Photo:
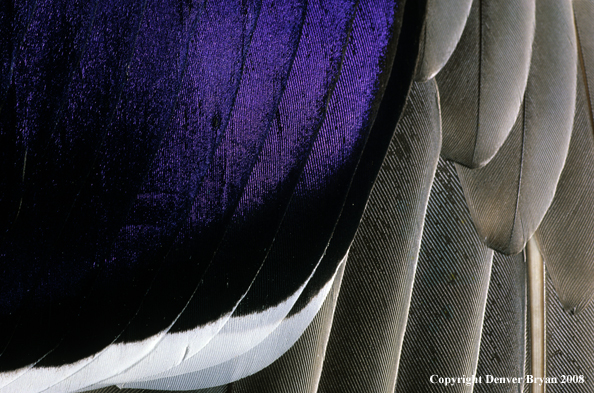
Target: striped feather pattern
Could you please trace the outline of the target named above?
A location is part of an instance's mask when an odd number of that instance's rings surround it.
[[[441,135],[437,85],[432,80],[424,83],[414,83],[401,120],[395,132],[350,251],[345,273],[343,289],[336,308],[335,323],[326,356],[320,391],[360,391],[373,392],[392,391],[394,387],[418,255],[423,228],[423,219],[440,149]]]
[[[308,391],[314,392],[318,390],[321,374],[327,351],[328,340],[333,323],[336,304],[341,286],[345,264],[341,264],[331,290],[317,315],[297,342],[269,368],[262,372],[236,382],[229,387],[235,392],[259,392],[268,393],[281,392],[294,393]]]
[[[590,107],[582,70],[578,75],[578,87],[574,127],[565,168],[562,173],[554,200],[535,235],[540,250],[544,258],[553,285],[558,292],[561,303],[568,310],[580,311],[585,308],[594,294],[594,243],[590,235],[593,222],[591,214],[593,200],[591,191],[594,186],[593,168],[594,162],[594,137]]]
[[[527,347],[526,343],[527,335],[527,281],[525,257],[524,252],[510,257],[496,252],[494,255],[481,338],[481,343],[476,374],[483,377],[487,375],[518,377],[525,377]],[[522,392],[525,384],[509,384],[491,385],[485,383],[475,385],[474,392]]]
[[[509,136],[499,151],[488,164],[481,168],[472,170],[458,164],[457,168],[475,227],[488,246],[505,254],[516,254],[521,252],[537,228],[550,205],[567,156],[575,109],[577,60],[577,48],[571,4],[567,2],[549,1],[544,0],[539,3],[536,14],[536,30],[529,77],[521,110]]]
[[[565,310],[558,296],[551,280],[547,280],[546,294],[547,298],[547,324],[546,328],[547,334],[547,376],[557,377],[558,384],[548,384],[546,388],[548,393],[578,393],[591,391],[592,383],[594,379],[594,364],[591,357],[594,352],[594,338],[592,334],[592,325],[594,321],[594,309],[590,307],[575,315]],[[572,377],[572,383],[561,383],[561,376]],[[577,381],[573,383],[573,376],[577,377]],[[580,382],[580,376],[583,376],[583,382]]]
[[[475,374],[478,360],[482,328],[494,252],[482,244],[474,229],[453,164],[440,159],[428,205],[423,235],[402,350],[395,393],[431,391],[436,387],[429,382],[431,375],[471,376]],[[450,390],[458,392],[472,392],[472,385],[456,384]]]
[[[488,163],[503,144],[512,129],[520,109],[529,71],[535,23],[535,0],[496,1],[474,0],[466,26],[458,44],[449,61],[443,69],[436,77],[441,93],[443,136],[442,156],[470,168],[480,167]]]

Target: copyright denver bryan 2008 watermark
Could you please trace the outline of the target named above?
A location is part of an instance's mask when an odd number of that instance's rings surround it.
[[[531,375],[527,375],[523,377],[513,377],[488,375],[477,376],[447,377],[443,377],[435,374],[430,376],[430,382],[433,384],[440,384],[446,386],[451,386],[459,384],[469,385],[478,384],[533,384],[537,385],[550,384],[561,384],[584,383],[585,379],[583,375],[563,375],[556,377],[547,377],[543,378],[535,377]]]

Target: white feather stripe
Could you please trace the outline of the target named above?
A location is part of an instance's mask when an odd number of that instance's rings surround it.
[[[134,382],[118,386],[122,388],[132,388],[170,390],[184,390],[208,388],[232,382],[253,374],[268,366],[289,349],[300,337],[317,313],[331,290],[336,298],[346,259],[346,255],[334,276],[310,302],[305,308],[298,313],[287,318],[261,343],[247,352],[233,359],[221,364],[194,372],[155,380]]]

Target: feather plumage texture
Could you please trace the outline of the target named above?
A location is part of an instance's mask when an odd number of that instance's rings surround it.
[[[487,248],[480,240],[474,229],[453,164],[440,159],[428,205],[415,280],[401,355],[396,388],[396,393],[431,391],[434,386],[430,381],[431,374],[441,375],[470,376],[475,374],[479,353],[482,326],[492,265],[493,251]],[[472,392],[472,385],[456,384],[450,391],[463,392]]]
[[[552,202],[558,181],[567,156],[575,109],[577,58],[577,47],[571,2],[541,0],[536,11],[536,28],[529,75],[522,107],[510,134],[506,141],[489,163],[481,168],[472,170],[460,165],[456,166],[474,224],[481,238],[489,247],[506,254],[520,253],[537,228]]]
[[[399,122],[375,184],[349,254],[344,279],[345,285],[340,297],[324,366],[320,388],[320,392],[343,391],[357,391],[376,392],[393,391],[404,332],[422,233],[426,207],[440,150],[441,134],[438,96],[436,83],[432,80],[425,83],[414,83],[403,114]]]
[[[266,393],[287,392],[316,392],[324,360],[327,342],[332,324],[335,306],[339,294],[344,267],[344,263],[340,265],[331,289],[318,312],[313,319],[303,334],[285,353],[270,366],[259,372],[235,382],[211,388],[192,390],[191,393],[225,393],[234,392],[251,393],[262,392]],[[243,364],[243,371],[256,370],[260,367],[255,366],[263,357],[250,354],[238,360]],[[286,331],[281,334],[272,333],[271,338],[277,341],[277,347],[282,348],[286,347]],[[98,393],[115,393],[121,390],[114,386],[92,391]],[[155,390],[135,389],[126,389],[125,392],[135,393],[150,392]],[[217,373],[223,371],[214,369]],[[217,377],[216,372],[212,377]]]
[[[374,116],[373,128],[355,172],[339,219],[334,230],[321,264],[331,267],[336,265],[350,246],[354,237],[368,198],[390,143],[392,136],[405,104],[406,97],[410,89],[419,51],[419,38],[421,31],[425,8],[425,1],[406,2],[399,5],[398,16],[404,14],[403,18],[395,21],[400,31],[399,36],[393,38],[398,40],[393,64],[385,63],[384,77],[380,80],[380,84],[386,84],[386,89],[382,99],[387,104],[379,105],[379,101],[374,106],[377,110]],[[333,269],[326,269],[326,279]],[[384,132],[379,130],[390,130],[393,132]]]
[[[345,264],[341,264],[332,288],[320,310],[307,329],[295,344],[280,358],[262,372],[238,381],[232,385],[232,391],[238,393],[248,393],[253,392],[272,393],[281,392],[286,393],[317,392],[325,359],[328,340],[333,323],[336,304],[341,286]]]
[[[526,358],[525,362],[524,375],[532,375],[532,369],[531,365],[532,361],[531,350],[532,352],[531,327],[531,320],[530,315],[527,315],[526,322],[526,329],[525,333],[526,341]],[[532,385],[525,383],[524,386],[523,393],[532,393]]]
[[[273,117],[271,129],[234,212],[220,233],[221,239],[217,240],[213,237],[199,239],[188,249],[189,239],[182,236],[176,243],[176,247],[185,248],[186,253],[172,252],[167,258],[166,266],[144,300],[143,307],[128,330],[133,333],[155,327],[154,305],[165,308],[167,313],[177,318],[173,326],[163,325],[171,334],[163,338],[152,351],[131,369],[122,375],[118,375],[111,381],[119,383],[144,378],[172,367],[179,367],[181,360],[213,350],[214,344],[211,339],[224,336],[225,330],[238,330],[238,318],[230,317],[233,311],[253,312],[243,301],[239,308],[237,304],[246,294],[247,287],[253,285],[253,277],[262,266],[261,262],[270,246],[295,185],[324,117],[328,99],[335,83],[353,11],[351,2],[326,4],[339,11],[330,13],[324,11],[317,2],[310,2],[295,59],[276,113]],[[188,338],[188,349],[180,345],[178,357],[168,355],[171,359],[167,366],[159,358],[172,349],[176,334],[180,337],[195,325],[216,317],[222,322],[201,340]],[[196,247],[205,260],[212,257],[207,250],[213,250],[215,245],[217,250],[207,274],[195,273],[180,289],[179,272],[200,269],[196,264]],[[226,315],[212,314],[220,311],[223,296],[229,308]],[[227,343],[232,354],[243,346]],[[202,194],[212,193],[213,187],[204,189]],[[215,192],[210,202],[215,202],[219,195]],[[176,316],[185,309],[187,315]],[[238,271],[243,273],[237,277],[232,274]],[[216,183],[216,175],[214,180],[210,179],[211,186]],[[204,356],[210,363],[215,359]],[[245,345],[251,343],[246,335]],[[226,352],[214,349],[216,354]],[[201,281],[207,282],[196,289]],[[195,300],[187,303],[190,296]],[[317,79],[312,80],[311,75],[316,75]]]
[[[426,81],[434,77],[442,68],[446,64],[457,45],[465,26],[473,0],[456,0],[452,1],[436,0],[428,0],[427,5],[427,11],[423,34],[422,51],[420,55],[420,60],[419,67],[414,79],[421,81]]]
[[[311,2],[308,8],[301,39],[286,87],[270,131],[235,212],[225,228],[210,271],[202,277],[198,274],[184,286],[188,295],[180,296],[181,289],[168,290],[167,286],[180,281],[175,279],[180,270],[194,269],[192,258],[179,262],[180,255],[175,253],[167,258],[168,265],[145,298],[142,312],[146,316],[130,326],[129,331],[140,331],[147,322],[155,314],[151,304],[162,304],[169,308],[168,313],[188,307],[185,327],[196,324],[196,318],[207,318],[213,313],[206,310],[208,303],[221,304],[221,293],[231,300],[228,318],[247,289],[261,265],[261,260],[266,255],[291,195],[300,172],[307,159],[309,151],[324,117],[328,96],[334,85],[346,39],[346,31],[352,18],[352,5],[347,2],[330,4],[341,12],[324,13],[317,2]],[[152,370],[150,364],[159,362],[157,354],[151,353],[143,359],[144,364],[138,364],[127,373],[139,378],[146,377],[141,370]],[[178,349],[190,356],[202,350],[207,341],[189,343],[191,350]],[[157,351],[162,352],[171,346],[167,337],[158,344]],[[244,273],[238,278],[221,276],[229,274],[239,269]],[[207,280],[202,289],[192,294],[200,280]],[[186,305],[189,295],[200,300]],[[237,311],[241,309],[249,313],[252,309],[242,306]],[[224,291],[229,284],[234,290]],[[219,302],[214,302],[212,298],[214,293]],[[312,80],[310,74],[318,76],[316,80]],[[177,331],[183,331],[178,325],[174,325]],[[234,323],[230,323],[222,322],[228,327]],[[203,249],[211,245],[201,244]],[[189,253],[194,259],[197,253]],[[181,247],[184,242],[177,242]]]
[[[27,0],[18,2],[3,2],[0,6],[0,108],[1,112],[9,88],[12,76],[14,70],[15,60],[21,49],[24,36],[30,24],[37,5],[37,0]]]
[[[13,127],[17,134],[14,144],[2,145],[3,150],[24,151],[18,184],[8,188],[19,192],[15,195],[9,194],[8,203],[2,205],[3,217],[10,217],[4,228],[2,247],[7,256],[2,262],[13,259],[20,262],[18,274],[30,269],[36,273],[23,275],[28,278],[13,283],[10,276],[2,276],[2,298],[13,297],[12,309],[18,310],[19,326],[12,337],[12,343],[0,358],[0,369],[6,369],[7,365],[23,367],[36,361],[56,347],[72,320],[81,298],[92,282],[93,269],[85,259],[98,248],[74,242],[56,252],[55,239],[59,237],[70,208],[99,151],[99,146],[114,118],[115,111],[125,86],[126,71],[131,64],[135,45],[142,30],[141,23],[145,9],[143,1],[129,2],[129,14],[124,19],[112,5],[101,4],[93,17],[94,8],[73,10],[63,6],[54,11],[52,2],[38,2],[20,51],[15,59],[10,91],[14,90],[14,101],[2,108],[2,120],[14,117]],[[63,37],[62,29],[68,31],[68,24],[84,31],[90,28],[87,47],[77,67],[66,66],[62,63],[74,55],[59,57],[48,65],[44,45],[50,48]],[[163,89],[173,89],[177,66],[165,60]],[[54,14],[66,19],[94,20],[95,24],[47,23],[48,16]],[[167,112],[164,99],[154,103],[155,123]],[[98,227],[66,234],[67,238],[93,236]],[[46,79],[52,80],[56,74],[63,77],[54,82],[58,85],[48,92]],[[2,329],[17,314],[4,313],[1,319]],[[184,25],[180,22],[169,32],[177,38]],[[63,291],[62,301],[55,301],[50,294],[56,290]],[[172,46],[171,51],[181,50],[183,43],[176,44],[164,42],[163,46]],[[46,329],[40,333],[34,324],[42,318]],[[68,94],[66,99],[47,94],[55,91]],[[155,73],[145,85],[149,86],[160,76]],[[172,53],[164,49],[161,60]],[[30,339],[31,334],[37,335],[39,342]],[[67,76],[59,75],[70,68]],[[104,24],[106,28],[98,28],[96,24]],[[58,104],[65,100],[63,110]],[[85,113],[84,120],[79,117],[80,113]],[[79,127],[85,128],[84,137]],[[134,75],[135,67],[129,70]]]
[[[590,371],[589,309],[584,309],[593,292],[591,200],[594,136],[591,98],[594,61],[594,2],[574,0],[579,46],[577,116],[571,143],[568,138],[576,94],[576,46],[570,3],[544,0],[429,1],[426,16],[423,1],[409,2],[402,20],[403,1],[382,0],[284,1],[200,1],[30,0],[0,4],[0,245],[0,369],[25,368],[0,375],[0,392],[42,390],[59,393],[108,385],[184,389],[222,384],[199,393],[280,391],[373,391],[435,391],[428,375],[529,374],[527,325],[522,255],[495,255],[478,240],[507,253],[519,252],[545,215],[536,235],[549,268],[548,375],[585,373],[586,382],[561,385],[573,392],[589,390]],[[389,141],[402,108],[418,56],[420,28],[426,32],[416,77],[425,80],[436,74],[442,93],[444,137],[443,156],[458,161],[459,184],[452,164],[440,160],[433,191],[428,195],[439,149],[438,137],[416,138],[420,129],[440,123],[439,115],[404,117],[390,146]],[[335,288],[312,325],[305,328],[320,305],[352,238],[387,148],[389,152],[355,240],[340,299]],[[434,80],[414,87],[408,107],[436,112]],[[477,385],[474,390],[522,391],[522,385]],[[584,311],[577,317],[561,310],[550,286],[554,285],[567,309]],[[136,345],[133,355],[116,348]],[[166,353],[183,334],[176,351]],[[460,384],[453,391],[473,389]],[[460,189],[465,190],[469,214]],[[57,365],[72,366],[64,373]]]
[[[378,95],[383,91],[380,80],[383,63],[391,60],[388,55],[395,45],[397,38],[392,34],[391,27],[400,16],[390,1],[361,1],[358,6],[340,75],[329,103],[326,115],[296,185],[279,227],[265,256],[265,266],[259,274],[267,276],[258,290],[250,291],[244,302],[266,308],[274,305],[292,295],[306,280],[320,263],[341,213],[354,171],[358,163],[370,132],[372,121],[372,108]],[[332,275],[347,249],[345,249],[330,270]],[[393,130],[379,130],[375,132],[392,134]],[[211,292],[215,298],[217,292]]]
[[[594,323],[594,308],[590,306],[577,315],[564,310],[564,306],[560,301],[557,289],[547,276],[546,294],[547,298],[546,346],[547,358],[547,377],[557,377],[557,384],[547,384],[546,393],[582,393],[591,392],[594,379],[594,362],[592,358],[594,351],[594,337],[592,333],[592,327]],[[562,376],[566,376],[565,383],[562,383]],[[572,378],[571,383],[567,383],[568,378]]]
[[[137,312],[138,306],[144,299],[148,285],[157,271],[153,270],[160,262],[159,253],[155,252],[154,245],[163,244],[160,237],[161,242],[155,242],[143,250],[141,245],[139,252],[128,252],[135,249],[134,244],[142,243],[142,240],[154,240],[155,231],[151,231],[150,225],[157,221],[157,228],[167,228],[167,225],[159,226],[163,217],[153,211],[147,223],[133,216],[121,232],[119,237],[115,243],[114,250],[109,251],[115,259],[105,264],[96,278],[92,290],[85,300],[84,306],[79,313],[76,329],[69,335],[67,340],[59,349],[64,351],[55,351],[48,357],[44,359],[46,365],[59,365],[74,359],[82,354],[92,354],[111,342],[122,333],[122,327],[126,326],[132,316]],[[251,67],[253,74],[251,79],[245,75],[243,80],[248,89],[253,89],[260,94],[261,101],[259,106],[251,99],[252,94],[245,94],[251,98],[242,98],[248,104],[243,106],[246,112],[245,106],[253,106],[251,114],[257,117],[264,112],[273,111],[278,100],[275,101],[274,96],[280,96],[280,92],[273,90],[282,86],[294,54],[294,49],[302,21],[299,16],[301,9],[294,14],[290,7],[279,7],[274,11],[260,19],[260,34],[266,37],[261,41],[256,43],[254,50],[258,51],[258,47],[264,47],[269,50],[276,49],[269,54],[273,57],[270,62],[275,64],[268,71],[268,76]],[[246,133],[244,140],[246,150],[258,150],[259,140],[263,139],[262,135],[266,133],[267,126],[260,128],[258,133]],[[242,68],[242,62],[238,62],[242,53],[244,41],[242,30],[242,21],[239,17],[239,33],[239,52],[231,50],[231,55],[240,55],[230,60],[232,64],[236,64],[235,68]],[[155,188],[160,189],[161,193],[148,193],[154,195],[153,202],[157,205],[163,200],[170,196],[169,183],[160,183]],[[207,60],[210,56],[208,51],[196,50],[192,60]],[[241,182],[243,173],[237,170],[234,178],[225,183],[229,186],[235,185],[234,181]],[[86,338],[88,334],[93,334],[94,328],[98,334],[97,338],[90,343]],[[276,32],[276,46],[268,41],[271,31]],[[249,16],[251,12],[238,7],[237,14],[242,15],[242,13]],[[225,43],[234,43],[234,40],[222,40],[222,49],[227,50]],[[149,37],[152,30],[145,26],[142,30]],[[126,270],[131,268],[126,275],[115,273],[121,269]],[[284,28],[278,29],[278,18],[282,19]],[[287,15],[296,16],[292,23],[288,23]],[[222,71],[224,83],[229,83],[229,78]],[[89,236],[85,233],[84,238],[82,243],[89,243]],[[211,133],[211,122],[208,122],[206,134]],[[130,147],[130,143],[122,143],[121,150],[126,150],[126,146]],[[93,206],[101,210],[102,204],[97,201]],[[171,19],[177,19],[164,17],[163,23],[167,25]],[[111,218],[111,226],[114,221],[118,221],[118,217],[107,216]],[[287,45],[286,38],[293,36],[290,42],[294,45]],[[138,57],[143,58],[146,54],[139,50]],[[140,75],[147,65],[141,65],[139,71]],[[177,8],[170,6],[166,9],[173,11]],[[168,210],[163,208],[162,212],[167,216]],[[131,139],[135,134],[133,129],[128,131],[132,133]],[[211,26],[211,21],[207,21],[206,27]],[[109,315],[110,318],[98,317],[102,315]],[[153,10],[147,10],[144,14],[150,14]],[[230,19],[234,19],[234,14],[230,12]],[[266,68],[267,64],[260,62],[261,66]],[[215,82],[219,82],[216,77],[210,79]],[[145,15],[148,19],[153,19],[150,15]],[[120,302],[123,297],[128,302]],[[214,123],[215,132],[218,125]],[[165,320],[166,325],[172,322]],[[146,98],[142,95],[138,99]],[[142,194],[138,197],[142,201]],[[107,204],[113,202],[108,199]],[[197,126],[192,131],[197,131]],[[157,206],[157,211],[162,206]],[[223,23],[220,27],[225,28]],[[176,158],[179,154],[171,157]],[[200,32],[206,31],[202,28]],[[241,108],[240,104],[235,106]],[[90,259],[89,264],[94,261]],[[124,138],[120,133],[119,137]],[[215,38],[215,48],[217,43]],[[268,96],[264,92],[270,93]],[[206,145],[206,150],[210,149]],[[137,233],[133,229],[138,229]],[[152,327],[156,327],[153,322]],[[202,84],[201,88],[206,87]]]
[[[236,357],[209,367],[198,367],[186,369],[186,373],[181,372],[177,376],[166,373],[156,374],[148,378],[133,379],[128,383],[117,385],[124,388],[135,387],[140,387],[149,389],[184,390],[222,385],[256,373],[277,360],[284,353],[291,348],[310,324],[323,305],[330,291],[334,294],[330,298],[334,296],[340,285],[344,264],[345,257],[332,277],[316,295],[310,298],[305,291],[300,294],[302,299],[308,305],[285,318],[281,323],[276,325],[274,329],[266,338],[242,353],[238,352]],[[205,358],[216,357],[217,353],[211,351],[201,354]],[[257,324],[260,314],[256,314],[252,317]],[[332,309],[326,309],[323,313],[333,311],[333,302]],[[219,332],[215,338],[224,332]],[[250,338],[246,335],[246,342]],[[311,281],[306,285],[312,285]]]
[[[330,234],[333,227],[332,214],[339,213],[341,193],[348,184],[348,170],[344,170],[333,179],[328,173],[318,171],[318,164],[325,161],[334,164],[333,159],[338,156],[350,165],[356,162],[357,148],[351,157],[343,150],[345,141],[358,145],[364,136],[368,113],[365,109],[366,101],[349,99],[354,93],[359,98],[374,90],[368,88],[374,84],[376,61],[387,41],[385,33],[389,28],[389,23],[385,22],[391,18],[392,4],[362,3],[354,24],[352,46],[347,49],[347,57],[330,104],[330,109],[292,199],[279,230],[275,236],[275,241],[266,257],[266,265],[260,273],[267,278],[262,280],[257,279],[254,283],[254,290],[247,294],[243,302],[264,307],[272,306],[277,300],[293,293],[307,276],[307,272],[316,267],[327,241],[323,239]],[[365,62],[356,63],[351,54],[360,53],[368,55]],[[359,46],[359,42],[366,42],[368,35],[373,36],[373,41],[378,46]],[[287,259],[302,262],[299,264],[286,264]],[[301,213],[306,206],[311,214],[306,216]],[[314,192],[317,198],[310,202],[311,196],[308,192]],[[347,118],[343,117],[346,109],[352,115]],[[368,91],[352,90],[353,85]],[[165,375],[161,375],[162,381],[157,383],[167,383]],[[219,291],[211,291],[211,296],[218,296]],[[326,182],[332,182],[332,186],[322,187]],[[355,78],[361,84],[352,84]],[[229,274],[228,268],[221,273]],[[195,314],[186,312],[190,318]],[[374,99],[372,95],[366,95],[370,99]],[[304,236],[308,241],[302,242]],[[259,301],[254,302],[252,296]],[[219,283],[226,283],[219,279]],[[266,287],[261,287],[259,282]]]
[[[307,298],[302,292],[300,300],[308,305],[301,307],[280,323],[266,338],[251,349],[224,363],[186,375],[176,379],[171,379],[170,390],[175,387],[180,389],[201,386],[209,386],[223,383],[253,374],[270,364],[274,362],[283,362],[287,360],[276,360],[282,354],[290,348],[295,341],[303,343],[303,339],[298,338],[305,329],[305,335],[310,334],[310,338],[320,344],[324,344],[327,339],[323,334],[311,336],[312,332],[308,326],[314,318],[315,330],[329,331],[330,326],[326,326],[322,321],[331,318],[334,308],[333,303],[336,296],[344,264],[343,262],[333,278],[334,280],[321,289],[313,298]],[[108,386],[114,384],[124,386],[121,381],[131,381],[133,386],[150,386],[151,381],[139,381],[132,375],[119,375],[114,378],[88,388],[95,389],[100,386]],[[296,375],[287,370],[287,377],[297,379]],[[136,367],[132,371],[142,372],[144,367]],[[253,318],[256,322],[260,314],[254,314]],[[323,352],[316,354],[316,358],[323,357]],[[314,373],[321,372],[317,369],[309,370]],[[320,314],[316,315],[321,306]],[[257,375],[254,380],[260,380]],[[301,354],[304,358],[309,355]],[[301,364],[298,368],[305,365]],[[329,290],[330,294],[326,296]]]
[[[508,256],[498,253],[494,253],[492,269],[482,331],[480,351],[476,374],[483,377],[483,383],[474,385],[474,392],[522,392],[525,383],[515,384],[487,384],[484,379],[486,375],[517,377],[524,377],[527,350],[526,345],[527,291],[527,285],[525,254],[521,253],[514,256]]]
[[[579,44],[580,66],[580,70],[584,76],[584,80],[587,90],[587,95],[591,110],[591,102],[594,95],[594,27],[591,20],[594,18],[594,2],[590,0],[573,0],[573,6]]]
[[[53,128],[41,128],[47,135],[34,141],[40,148],[30,158],[23,208],[8,203],[5,210],[19,218],[0,243],[9,260],[31,244],[42,238],[40,250],[30,247],[22,271],[3,277],[7,303],[22,281],[12,279],[35,265],[38,254],[49,248],[46,264],[35,270],[27,284],[35,290],[25,319],[14,318],[23,325],[40,310],[51,315],[54,303],[60,306],[43,348],[30,339],[27,343],[36,354],[22,356],[23,376],[2,374],[5,391],[79,389],[121,372],[149,354],[163,338],[215,321],[224,322],[234,310],[245,315],[278,305],[298,293],[319,264],[322,275],[304,297],[317,294],[341,261],[323,257],[347,197],[363,206],[371,186],[349,190],[362,156],[379,164],[363,164],[365,177],[374,179],[386,147],[381,143],[365,148],[375,117],[383,119],[373,133],[389,140],[403,105],[380,110],[380,102],[387,85],[392,104],[404,101],[414,66],[418,35],[407,36],[402,46],[408,48],[400,56],[406,66],[391,72],[399,41],[404,3],[389,1],[359,1],[352,30],[353,3],[319,4],[317,16],[326,19],[327,32],[317,31],[320,20],[304,21],[305,5],[297,1],[253,3],[227,11],[216,2],[173,4],[138,1],[128,10],[115,0],[98,1],[97,14],[88,31],[90,43],[66,92],[68,98],[56,130],[67,129],[65,140],[52,140]],[[69,287],[72,303],[62,305],[56,284],[48,289],[43,281],[48,275],[66,280],[70,271],[80,273]],[[27,105],[37,108],[44,95],[26,100],[27,89],[22,89],[19,104],[10,101],[19,121],[27,124]],[[2,359],[9,370],[19,366],[12,356],[35,325],[27,323],[18,340],[13,338]],[[88,137],[76,133],[88,106],[102,102]],[[138,344],[138,350],[110,372],[105,362],[125,355],[116,348]],[[213,57],[230,67],[210,77],[208,61]],[[25,294],[0,309],[8,315],[28,299]],[[188,358],[198,353],[211,336],[189,348]],[[37,216],[43,225],[20,239]],[[105,43],[114,49],[107,61],[99,56]],[[343,227],[356,229],[357,208]],[[56,156],[59,160],[44,172],[43,159]],[[311,70],[313,58],[322,52],[322,67]],[[1,120],[13,127],[12,113],[6,110]],[[310,72],[319,78],[319,89],[311,89]],[[124,17],[126,25],[107,30],[104,24],[117,23]],[[151,58],[154,37],[163,50]],[[110,86],[98,88],[111,73]],[[28,73],[27,61],[16,61]],[[350,239],[340,239],[340,247],[350,244]],[[308,303],[295,306],[295,315]],[[108,374],[92,375],[93,368]],[[260,222],[270,226],[263,234]],[[211,18],[223,12],[216,24]]]
[[[474,0],[462,37],[450,59],[436,78],[441,93],[443,136],[442,156],[471,168],[481,167],[491,159],[503,144],[512,128],[519,112],[527,81],[530,63],[535,21],[535,0],[492,1]]]
[[[543,256],[553,285],[559,295],[560,301],[566,309],[578,312],[585,308],[594,294],[594,242],[591,235],[594,231],[594,222],[592,218],[594,179],[594,138],[592,118],[592,110],[585,71],[582,67],[578,75],[576,110],[574,126],[567,159],[552,204],[535,234],[539,249]],[[580,44],[583,56],[594,56],[594,52],[588,53],[587,48]],[[582,38],[580,34],[580,43],[589,37]]]
[[[207,128],[205,137],[210,164],[190,173],[202,180],[194,188],[182,193],[182,210],[185,214],[165,220],[165,224],[156,223],[156,231],[143,221],[137,222],[138,218],[133,212],[123,224],[109,249],[109,255],[115,262],[106,266],[96,279],[94,291],[88,297],[82,309],[76,336],[70,338],[62,348],[72,356],[76,353],[72,348],[83,348],[87,345],[85,335],[90,333],[97,334],[94,346],[86,349],[87,357],[116,339],[120,342],[136,341],[167,327],[175,320],[174,330],[182,324],[178,308],[168,313],[161,311],[161,324],[148,317],[150,328],[147,334],[138,326],[145,326],[144,314],[139,313],[140,305],[147,302],[147,289],[153,283],[161,265],[168,265],[171,257],[175,255],[183,267],[187,249],[197,245],[189,240],[181,247],[178,240],[194,233],[202,233],[201,242],[207,238],[215,243],[235,209],[267,137],[294,60],[305,15],[305,5],[301,1],[276,4],[265,1],[262,5],[244,68],[252,70],[243,74],[225,132],[222,137],[216,121]],[[209,264],[201,252],[195,252],[194,257],[200,266],[195,270],[186,270],[184,277],[170,283],[170,288],[177,284],[178,295],[186,304],[188,292],[181,292],[189,286],[194,290],[199,279],[209,282],[202,274]],[[134,266],[129,275],[116,281],[112,277],[114,269],[119,270],[121,265]],[[165,201],[154,198],[152,202],[162,210],[169,197],[157,184]],[[97,313],[110,313],[119,317],[106,321],[97,321]],[[63,364],[64,360],[56,354],[45,365]],[[131,301],[125,306],[118,306],[116,295],[124,296]],[[121,327],[129,325],[134,317],[135,328],[127,332]],[[164,177],[168,175],[164,165],[155,169]],[[142,199],[144,189],[130,199]],[[143,246],[153,241],[159,249]],[[196,48],[196,52],[207,59],[207,54]],[[181,221],[181,225],[171,227],[167,224]],[[155,190],[148,187],[148,195],[155,195]],[[168,160],[173,161],[179,156],[173,153]],[[206,213],[202,208],[206,202],[210,207]],[[195,216],[205,212],[200,221]],[[199,250],[207,254],[210,247]],[[173,238],[175,252],[170,249]],[[155,214],[149,224],[155,224]],[[218,181],[227,174],[225,182]],[[252,122],[243,121],[246,115]],[[133,247],[140,243],[140,251]],[[268,51],[266,56],[261,56],[262,51]],[[205,312],[204,319],[212,316]],[[130,255],[130,249],[137,251]],[[205,18],[210,14],[206,9]]]

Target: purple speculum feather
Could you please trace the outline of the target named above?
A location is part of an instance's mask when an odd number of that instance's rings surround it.
[[[228,311],[243,316],[284,302],[316,272],[322,283],[308,286],[300,302],[315,294],[348,249],[348,236],[324,259],[334,233],[354,234],[360,214],[346,211],[345,205],[363,206],[373,179],[379,167],[365,163],[381,160],[385,147],[369,138],[389,141],[394,126],[374,127],[374,119],[399,116],[382,114],[379,104],[389,78],[400,27],[399,2],[385,0],[277,1],[198,1],[100,0],[77,2],[62,0],[28,1],[0,6],[0,142],[0,218],[0,372],[32,365],[51,368],[89,357],[111,344],[139,341],[163,331],[182,332],[214,321]]]

